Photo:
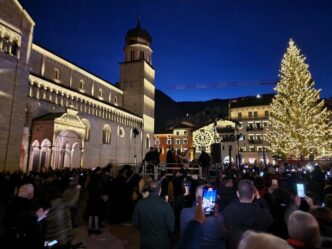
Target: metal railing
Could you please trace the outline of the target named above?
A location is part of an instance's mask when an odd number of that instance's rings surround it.
[[[141,175],[146,176],[150,176],[155,180],[159,179],[162,172],[166,172],[164,173],[169,176],[173,175],[176,172],[182,170],[180,169],[187,170],[188,174],[187,175],[189,176],[196,175],[200,178],[202,178],[202,168],[199,163],[159,163],[158,165],[151,163],[143,163],[142,168]]]

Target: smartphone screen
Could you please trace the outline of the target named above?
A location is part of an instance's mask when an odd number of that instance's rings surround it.
[[[303,197],[305,197],[304,184],[297,184],[297,195],[302,198]]]
[[[209,215],[214,211],[214,207],[216,202],[217,191],[211,187],[207,187],[203,189],[203,202],[202,206],[205,214],[208,215]]]
[[[185,196],[190,195],[190,184],[189,183],[185,183],[184,185],[185,191],[185,195],[184,193]]]
[[[52,246],[53,246],[59,242],[57,240],[53,240],[49,242],[48,241],[47,246],[51,247]]]

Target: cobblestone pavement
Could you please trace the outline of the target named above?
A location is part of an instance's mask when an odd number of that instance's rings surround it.
[[[87,231],[87,227],[83,225],[78,227],[74,231],[75,237],[73,241],[73,244],[80,242],[83,242],[84,246],[88,249],[139,249],[139,236],[137,231],[132,225],[128,224],[124,224],[122,225],[109,225],[103,228],[103,233],[99,235],[88,235]]]

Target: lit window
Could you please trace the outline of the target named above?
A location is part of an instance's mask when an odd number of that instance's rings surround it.
[[[60,70],[57,68],[55,68],[54,71],[54,79],[56,80],[60,80]]]
[[[85,126],[85,141],[88,141],[89,140],[90,132],[90,123],[87,119],[83,119],[81,120],[82,122]]]
[[[9,54],[10,52],[10,44],[9,37],[5,37],[3,41],[3,44],[2,49],[4,52],[5,53]]]
[[[18,48],[18,42],[16,41],[15,40],[12,44],[11,54],[14,56],[17,56],[18,54],[18,50],[19,46]]]
[[[83,91],[84,91],[84,80],[80,80],[80,90]]]
[[[111,128],[107,123],[105,126],[104,124],[103,131],[103,143],[106,144],[110,144],[111,142]]]

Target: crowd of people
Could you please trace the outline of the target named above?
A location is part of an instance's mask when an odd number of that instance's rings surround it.
[[[288,165],[277,167],[264,167],[243,165],[239,168],[235,167],[226,167],[220,170],[216,180],[212,182],[192,176],[188,176],[186,170],[181,171],[171,177],[161,176],[160,180],[150,182],[149,192],[138,202],[133,215],[133,223],[140,232],[141,241],[140,248],[170,248],[170,244],[177,248],[223,248],[227,249],[246,248],[290,248],[301,249],[332,248],[332,186],[331,169],[322,171],[319,165],[304,167],[295,167]],[[217,198],[212,212],[206,214],[204,204],[204,192],[207,187],[217,190]]]
[[[40,172],[31,172],[27,174],[20,172],[0,174],[0,202],[4,209],[1,226],[1,248],[72,248],[73,230],[78,225],[85,225],[87,236],[94,236],[100,234],[107,223],[119,224],[130,222],[136,227],[140,235],[140,249],[159,248],[220,248],[224,249],[265,248],[290,248],[301,249],[332,248],[332,180],[330,170],[323,171],[318,164],[311,169],[294,167],[289,165],[262,167],[258,165],[226,166],[220,169],[215,179],[203,178],[193,175],[185,168],[175,171],[161,173],[157,180],[148,175],[141,175],[139,171],[135,171],[129,166],[118,167],[110,165],[104,168],[84,169],[44,170]],[[205,212],[203,193],[207,188],[212,189],[217,193],[210,213]],[[298,192],[297,184],[302,186],[304,194]],[[205,168],[209,167],[205,161]]]

